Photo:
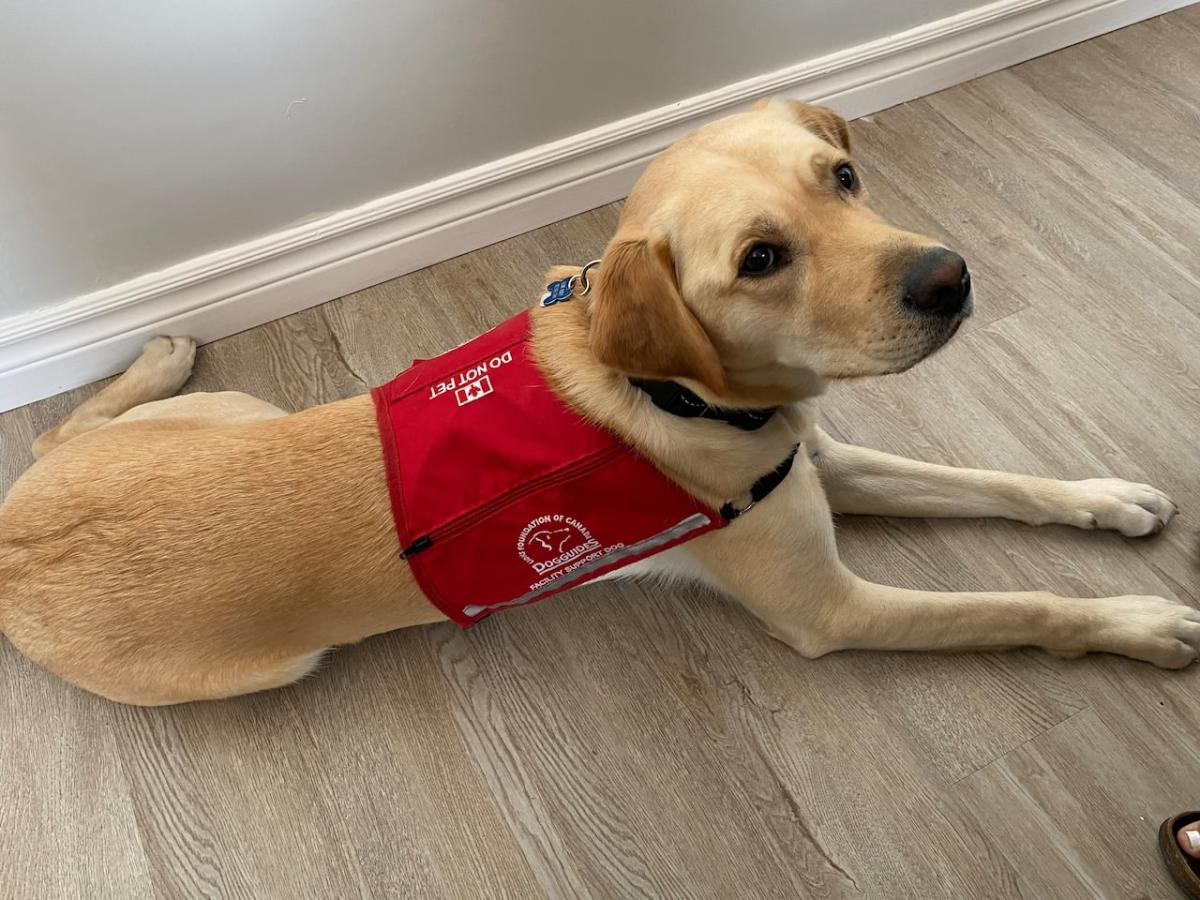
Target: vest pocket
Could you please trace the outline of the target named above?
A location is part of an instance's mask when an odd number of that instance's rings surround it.
[[[615,445],[505,492],[490,500],[454,518],[435,529],[414,539],[400,554],[401,558],[407,559],[470,528],[474,524],[484,520],[505,506],[537,492],[580,477],[601,468],[620,455],[633,452],[626,447]]]

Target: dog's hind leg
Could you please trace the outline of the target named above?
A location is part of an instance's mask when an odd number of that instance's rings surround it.
[[[315,672],[329,648],[321,648],[315,651],[274,659],[260,659],[242,662],[225,662],[208,670],[200,666],[188,667],[186,673],[175,676],[158,671],[148,673],[144,679],[138,679],[127,669],[121,670],[117,678],[73,678],[74,683],[109,700],[136,706],[160,706],[207,700],[218,700],[282,687],[300,680]]]
[[[146,343],[140,356],[125,373],[77,408],[63,421],[36,439],[33,445],[34,456],[38,459],[72,438],[100,427],[139,405],[174,395],[190,377],[194,362],[196,344],[190,337],[156,337]]]
[[[1002,472],[930,464],[835,441],[818,428],[818,436],[810,450],[834,512],[854,514],[913,517],[1003,517],[1033,525],[1064,524],[1086,529],[1111,529],[1131,537],[1157,533],[1178,511],[1171,499],[1153,486],[1109,478],[1066,481]]]
[[[203,426],[243,423],[281,417],[287,415],[285,411],[263,400],[241,392],[223,391],[219,392],[195,392],[139,405],[113,420],[111,424],[146,421]]]

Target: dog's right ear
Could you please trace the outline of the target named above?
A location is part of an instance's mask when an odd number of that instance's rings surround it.
[[[590,339],[592,352],[600,362],[628,375],[661,380],[685,378],[697,381],[717,396],[726,392],[725,375],[716,350],[699,321],[685,305],[678,286],[672,254],[667,241],[659,235],[632,236],[617,235],[604,252],[594,288]]]
[[[848,124],[842,116],[829,108],[794,100],[781,100],[776,102],[786,107],[791,116],[812,133],[834,146],[839,147],[847,152],[851,152],[851,145]],[[753,109],[762,108],[757,105]]]

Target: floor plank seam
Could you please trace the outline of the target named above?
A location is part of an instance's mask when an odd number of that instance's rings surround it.
[[[995,326],[1008,320],[1022,313],[1026,312],[1031,308],[1031,304],[1025,303],[1019,307],[1001,315],[996,318],[991,320],[977,329],[973,330],[967,335],[962,335],[965,337],[985,333],[991,331]]]
[[[367,382],[350,363],[342,342],[329,317],[326,306],[322,306],[317,308],[319,316],[325,325],[336,354],[350,376],[364,386],[369,387]]]
[[[1067,724],[1079,716],[1093,710],[1090,705],[1084,707],[1013,747],[1007,749],[977,768],[953,781],[950,786],[956,786],[980,773],[1006,758],[1010,755],[1024,748],[1034,741],[1049,734]]]

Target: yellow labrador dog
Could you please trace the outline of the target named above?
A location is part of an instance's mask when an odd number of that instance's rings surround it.
[[[1200,646],[1200,612],[1161,597],[1064,598],[1044,593],[932,593],[871,584],[846,569],[838,558],[831,512],[896,516],[992,516],[1148,535],[1161,529],[1176,511],[1170,499],[1152,487],[1107,478],[1068,482],[915,462],[834,441],[817,427],[814,402],[821,380],[902,372],[947,343],[973,306],[964,260],[928,238],[894,229],[868,209],[843,119],[823,108],[776,100],[703,128],[657,157],[633,190],[586,298],[533,313],[533,345],[538,365],[565,403],[620,436],[696,497],[714,506],[737,497],[802,443],[790,475],[750,513],[716,531],[621,570],[619,577],[655,572],[701,579],[737,598],[776,637],[810,658],[842,649],[955,650],[1033,645],[1066,657],[1100,650],[1175,668],[1192,663]],[[289,415],[257,399],[236,393],[173,395],[189,377],[195,346],[187,339],[156,338],[126,373],[36,442],[38,461],[14,486],[0,512],[0,630],[29,657],[78,686],[127,704],[164,704],[223,697],[285,685],[313,671],[325,648],[444,618],[420,593],[397,546],[372,399],[363,395]],[[780,413],[755,432],[665,414],[628,377],[681,382],[714,407],[780,407]]]

